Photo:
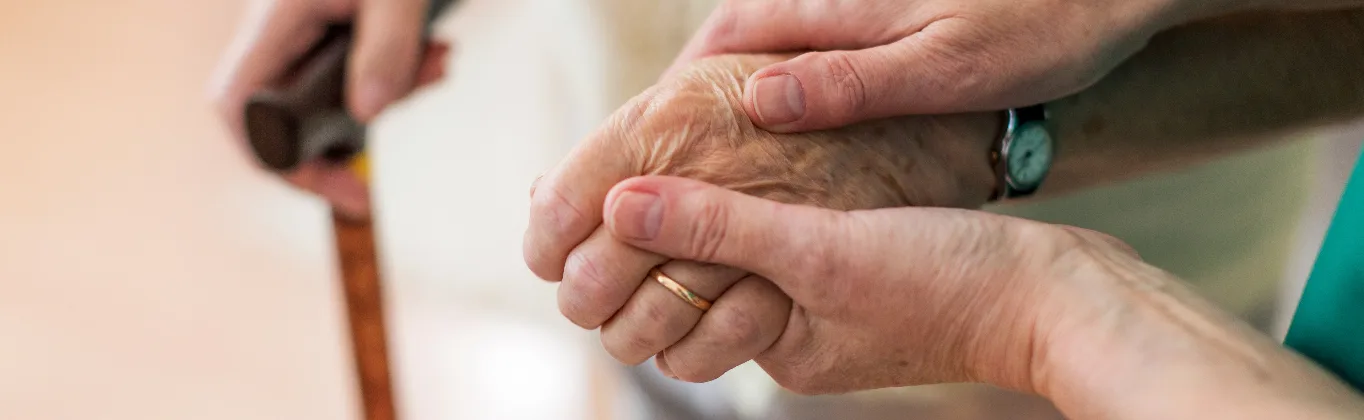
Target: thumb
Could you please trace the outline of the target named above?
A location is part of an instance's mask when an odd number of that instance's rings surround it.
[[[366,0],[360,2],[355,19],[355,37],[347,73],[347,96],[349,109],[359,120],[368,121],[374,118],[385,108],[409,93],[412,89],[423,59],[424,20],[427,10],[427,0]]]
[[[749,116],[757,125],[774,132],[797,132],[835,128],[872,119],[906,115],[952,113],[972,110],[975,97],[973,90],[980,87],[980,80],[991,81],[989,77],[964,71],[966,58],[941,54],[921,36],[916,35],[893,43],[861,50],[806,53],[790,60],[768,66],[750,76],[745,91],[744,106]]]
[[[811,266],[840,260],[837,244],[848,242],[837,237],[847,233],[839,227],[844,213],[804,206],[783,204],[746,195],[694,180],[672,177],[651,176],[633,178],[617,184],[606,198],[604,222],[615,237],[634,246],[672,258],[718,264],[739,268],[768,278],[797,299],[793,289],[804,289],[817,273],[828,272]]]

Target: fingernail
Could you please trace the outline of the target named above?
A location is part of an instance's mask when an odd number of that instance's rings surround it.
[[[662,200],[655,194],[632,191],[627,191],[621,193],[616,199],[613,217],[617,222],[617,234],[636,240],[651,240],[656,237],[661,223],[662,209]]]
[[[533,199],[539,183],[545,174],[541,174],[535,178],[531,185],[529,189],[529,196]]]
[[[805,103],[803,89],[799,80],[788,74],[763,77],[754,84],[754,106],[761,123],[771,125],[791,123],[802,118],[805,112]]]

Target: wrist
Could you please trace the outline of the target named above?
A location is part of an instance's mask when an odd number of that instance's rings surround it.
[[[1336,408],[1355,405],[1351,398],[1322,398],[1350,394],[1314,366],[1291,354],[1273,341],[1208,303],[1173,276],[1099,241],[1083,240],[1055,264],[1054,277],[1060,284],[1039,307],[1063,308],[1049,317],[1039,317],[1038,336],[1034,337],[1032,380],[1033,391],[1048,398],[1070,418],[1324,418]]]
[[[933,121],[925,125],[937,128],[942,135],[923,136],[926,140],[920,147],[932,155],[938,157],[942,167],[951,172],[958,195],[957,200],[937,205],[965,208],[977,208],[986,203],[996,187],[996,177],[989,158],[991,152],[1003,134],[1005,117],[1003,112],[982,112],[930,117]]]

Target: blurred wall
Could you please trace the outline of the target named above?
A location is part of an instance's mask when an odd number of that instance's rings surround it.
[[[242,8],[236,0],[194,1],[47,2],[7,1],[0,5],[0,125],[7,132],[0,158],[0,378],[0,419],[144,418],[345,418],[355,412],[349,403],[348,367],[334,293],[327,232],[319,207],[244,166],[238,150],[222,136],[206,105],[203,85]]]
[[[324,206],[253,169],[239,148],[224,137],[205,100],[205,85],[247,2],[234,0],[0,1],[0,127],[5,128],[0,155],[0,419],[349,419],[357,413]],[[536,40],[553,31],[563,44],[588,37],[589,18],[547,17],[529,1],[471,1],[453,25],[460,41],[450,79],[384,117],[374,128],[382,232],[401,407],[407,418],[595,418],[585,335],[554,316],[553,288],[533,280],[520,263],[519,242],[527,183],[587,128],[562,100],[595,87],[573,78],[590,71],[590,59],[566,70],[552,64],[565,58]],[[566,3],[544,0],[539,5],[568,10]]]

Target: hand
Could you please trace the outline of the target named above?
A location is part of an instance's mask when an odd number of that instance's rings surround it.
[[[213,86],[217,110],[234,135],[245,145],[243,112],[247,99],[257,91],[280,81],[292,65],[318,41],[328,26],[338,22],[355,21],[356,32],[347,73],[347,105],[351,113],[360,121],[369,121],[390,104],[412,92],[415,87],[436,81],[443,75],[443,62],[449,46],[441,43],[424,43],[423,32],[428,0],[396,0],[374,1],[348,0],[274,0],[255,2]],[[368,194],[363,182],[347,170],[319,161],[303,163],[297,170],[285,175],[286,180],[299,187],[321,194],[343,212],[355,215],[368,213]]]
[[[1068,418],[1353,418],[1364,402],[1339,381],[1208,304],[1171,276],[1141,262],[1131,249],[1116,239],[1091,231],[966,210],[910,208],[844,212],[771,202],[689,179],[653,176],[630,179],[616,186],[607,197],[605,222],[614,237],[636,247],[670,257],[738,267],[770,280],[794,300],[781,337],[755,360],[780,384],[800,394],[818,394],[933,383],[977,381],[1049,397]]]
[[[781,334],[789,300],[767,282],[747,277],[743,271],[668,259],[621,244],[600,228],[603,202],[611,186],[630,177],[651,174],[676,175],[710,182],[741,192],[773,200],[845,210],[919,205],[928,206],[975,207],[984,204],[995,184],[988,162],[989,150],[1001,131],[1001,115],[993,113],[937,117],[910,117],[870,122],[836,130],[798,134],[775,134],[756,128],[744,115],[738,103],[743,79],[761,66],[782,60],[780,56],[726,56],[702,60],[631,101],[539,181],[532,192],[531,218],[524,243],[527,265],[541,278],[562,281],[559,291],[559,308],[574,323],[588,329],[601,327],[604,347],[620,361],[634,365],[662,352],[661,365],[675,376],[696,381],[712,379],[727,371],[701,362],[716,361],[731,368],[752,358]],[[660,269],[707,300],[725,294],[705,316],[654,282],[642,282],[651,268],[662,265]],[[743,342],[743,351],[732,351],[735,342]]]
[[[1203,9],[1226,3],[1171,0],[1057,2],[1040,0],[857,0],[835,1],[795,0],[729,0],[716,11],[675,61],[675,70],[698,58],[718,54],[818,50],[762,68],[749,78],[743,102],[748,115],[762,127],[778,132],[794,132],[843,126],[850,123],[889,116],[993,110],[1037,104],[1079,91],[1095,82],[1142,47],[1155,32],[1203,13]]]

